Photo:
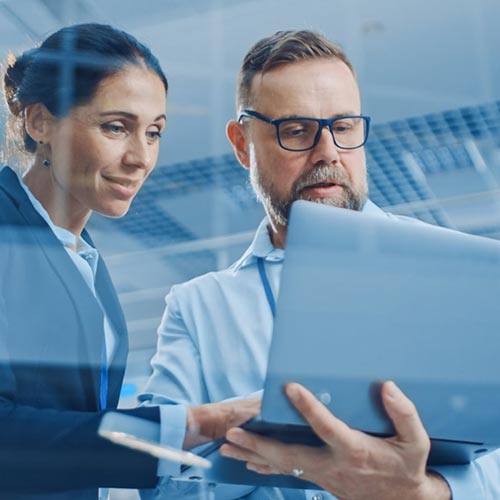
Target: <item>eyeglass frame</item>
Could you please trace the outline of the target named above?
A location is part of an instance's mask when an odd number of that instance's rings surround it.
[[[287,117],[276,119],[272,119],[256,111],[249,109],[243,109],[240,114],[237,120],[240,124],[243,118],[256,118],[267,123],[274,125],[276,130],[276,136],[280,147],[285,150],[295,152],[301,152],[310,150],[315,148],[319,142],[323,128],[328,125],[334,143],[339,149],[350,150],[358,149],[366,144],[369,133],[371,117],[363,115],[345,115],[333,118],[325,119],[301,116],[293,117]],[[300,149],[293,149],[286,147],[282,144],[279,129],[282,122],[304,120],[315,121],[319,126],[315,138],[311,147]],[[348,118],[359,118],[363,119],[365,123],[364,134],[364,140],[360,145],[353,147],[347,147],[339,145],[336,140],[332,127],[335,122]]]

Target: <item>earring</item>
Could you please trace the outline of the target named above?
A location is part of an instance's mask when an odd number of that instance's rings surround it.
[[[50,160],[46,159],[45,158],[42,162],[42,165],[45,167],[49,167],[51,164]],[[43,140],[39,140],[38,143],[43,146],[44,142]]]

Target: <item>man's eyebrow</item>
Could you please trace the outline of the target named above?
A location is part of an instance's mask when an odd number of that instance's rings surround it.
[[[117,111],[112,110],[100,113],[100,116],[104,117],[109,116],[122,116],[127,118],[131,120],[137,120],[138,116],[132,113],[127,112],[123,111]],[[161,119],[167,120],[166,119],[166,115],[164,114],[160,114],[152,121],[157,121]]]
[[[333,114],[335,115],[330,116],[330,118],[338,118],[348,116],[360,116],[360,112],[348,111],[344,111],[346,112],[339,113]],[[307,118],[318,119],[317,117],[307,116],[303,114],[289,114],[291,115],[286,115],[279,118],[280,119],[288,119],[303,118]]]
[[[344,111],[346,112],[338,113],[333,115],[333,118],[337,118],[347,116],[360,116],[361,114],[360,112],[350,111]]]

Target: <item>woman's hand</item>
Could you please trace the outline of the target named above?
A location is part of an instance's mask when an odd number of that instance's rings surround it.
[[[204,404],[199,406],[188,408],[187,417],[186,435],[183,445],[184,449],[189,449],[204,443],[222,438],[230,428],[238,426],[260,413],[261,398],[252,398],[250,399],[234,399],[217,403]]]

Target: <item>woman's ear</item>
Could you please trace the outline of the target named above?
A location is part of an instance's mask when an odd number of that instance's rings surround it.
[[[25,112],[25,123],[26,131],[31,138],[36,142],[50,143],[50,135],[55,118],[48,110],[44,104],[40,103],[35,103],[26,107]]]
[[[249,154],[248,149],[248,143],[246,135],[247,131],[245,129],[244,125],[235,120],[230,120],[226,127],[226,134],[228,138],[231,143],[239,162],[243,167],[248,169],[250,166]]]

